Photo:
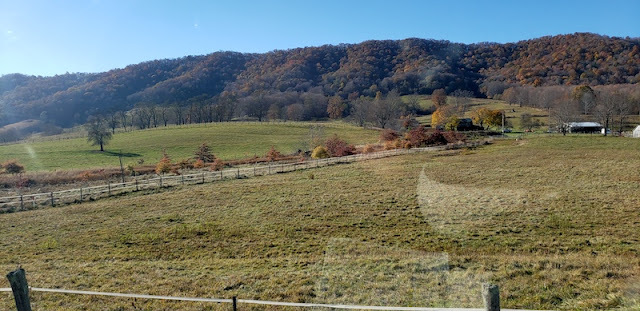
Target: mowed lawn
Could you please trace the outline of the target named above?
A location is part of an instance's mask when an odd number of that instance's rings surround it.
[[[203,143],[207,143],[215,155],[225,160],[247,158],[255,155],[262,156],[273,146],[283,153],[291,153],[300,149],[304,150],[309,149],[310,133],[321,134],[327,137],[335,133],[350,143],[361,144],[378,141],[379,131],[367,130],[344,123],[309,123],[301,122],[271,123],[267,122],[257,123],[231,123],[215,123],[178,127],[163,127],[115,134],[103,152],[99,152],[99,147],[91,146],[85,138],[78,138],[46,141],[0,146],[0,160],[16,159],[25,166],[27,171],[45,171],[110,167],[119,167],[119,153],[124,154],[123,163],[137,163],[141,158],[147,163],[155,163],[160,160],[164,149],[174,161],[190,158],[198,147]],[[309,131],[312,126],[321,126],[322,130]]]
[[[486,281],[500,285],[503,308],[582,310],[619,308],[636,311],[640,305],[640,140],[588,136],[554,137],[501,141],[478,149],[416,154],[303,171],[166,190],[159,193],[136,194],[68,206],[0,215],[0,268],[7,273],[19,264],[27,270],[29,283],[35,287],[58,288],[177,296],[257,299],[304,302],[405,306],[482,307],[479,286]],[[228,310],[229,305],[70,295],[31,292],[35,310]],[[1,295],[0,309],[10,310],[13,301],[9,293]]]

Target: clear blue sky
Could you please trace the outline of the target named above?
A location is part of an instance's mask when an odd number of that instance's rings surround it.
[[[401,39],[411,37],[439,39],[465,43],[484,42],[515,42],[542,36],[580,32],[591,32],[611,36],[640,37],[640,0],[524,1],[452,1],[357,0],[287,1],[271,0],[249,1],[234,0],[222,1],[159,0],[149,1],[123,0],[0,0],[0,75],[15,72],[45,76],[70,72],[101,72],[148,60],[205,54],[222,50],[245,52],[265,52],[269,50],[343,43],[356,43],[372,39]]]

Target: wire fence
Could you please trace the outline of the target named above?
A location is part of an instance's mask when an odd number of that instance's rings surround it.
[[[338,164],[369,160],[414,153],[477,146],[484,143],[483,141],[470,142],[441,146],[407,149],[396,149],[338,157],[300,161],[292,163],[270,163],[266,165],[260,165],[225,169],[217,171],[205,171],[193,174],[162,176],[150,178],[135,177],[131,180],[119,183],[110,183],[103,185],[40,193],[0,197],[0,209],[7,211],[15,211],[33,209],[46,206],[50,206],[94,200],[130,192],[164,188],[185,185],[201,184],[229,179],[237,179],[268,175],[328,166]]]

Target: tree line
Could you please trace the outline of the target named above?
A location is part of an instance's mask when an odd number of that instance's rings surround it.
[[[412,94],[429,95],[439,88],[450,94],[457,90],[467,91],[476,96],[492,97],[515,85],[538,87],[558,86],[636,84],[640,81],[640,40],[630,38],[614,38],[592,34],[573,34],[541,38],[508,44],[486,43],[466,45],[447,41],[417,39],[368,41],[357,44],[329,45],[255,54],[224,52],[166,60],[155,60],[95,74],[72,73],[50,77],[38,77],[15,74],[0,77],[0,126],[27,119],[41,119],[45,113],[47,123],[63,127],[86,123],[88,116],[115,110],[130,111],[144,104],[168,108],[179,106],[172,114],[188,115],[187,122],[195,122],[199,119],[227,119],[242,109],[258,119],[267,118],[269,112],[293,119],[316,119],[325,109],[315,109],[316,98],[337,96],[349,103],[360,97],[375,98],[379,92],[386,97],[391,91],[403,95]],[[201,109],[198,105],[203,101],[218,102],[226,98],[233,104],[215,106],[221,111]],[[272,98],[278,98],[274,103],[262,105]],[[279,97],[294,97],[284,101]],[[259,107],[248,108],[252,103]]]

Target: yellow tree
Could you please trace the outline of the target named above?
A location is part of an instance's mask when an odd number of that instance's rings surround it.
[[[449,117],[453,115],[452,111],[451,111],[450,107],[444,106],[440,106],[432,115],[431,124],[432,128],[436,128],[440,126],[442,126],[447,122]]]

